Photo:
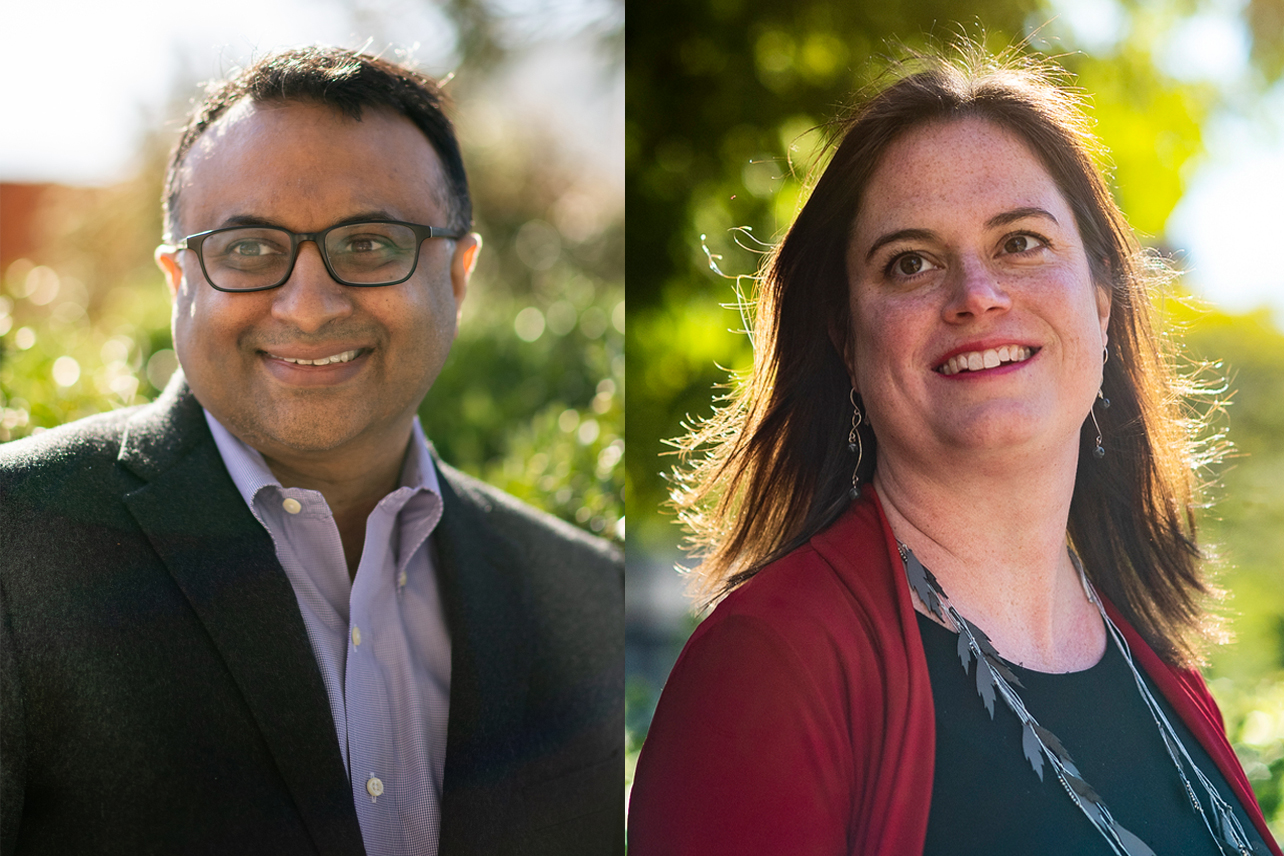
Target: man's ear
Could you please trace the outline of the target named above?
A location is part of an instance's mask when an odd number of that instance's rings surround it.
[[[178,254],[182,250],[177,250],[170,245],[162,244],[155,249],[154,259],[164,276],[172,297],[176,301],[183,279],[183,271],[178,261]]]
[[[457,308],[457,319],[462,310],[462,304],[467,292],[469,280],[476,264],[478,254],[482,245],[482,237],[476,233],[470,233],[464,237],[457,240],[451,262],[451,268],[450,272],[452,288]]]

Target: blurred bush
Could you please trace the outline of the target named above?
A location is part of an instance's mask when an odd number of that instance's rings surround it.
[[[1211,682],[1211,688],[1221,708],[1227,728],[1227,734],[1253,788],[1258,801],[1276,839],[1284,839],[1284,684],[1279,680],[1265,680],[1253,685],[1238,684],[1227,677]]]

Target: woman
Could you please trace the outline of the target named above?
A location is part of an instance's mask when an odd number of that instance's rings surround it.
[[[964,60],[931,59],[868,99],[847,121],[832,160],[765,270],[757,309],[754,373],[735,401],[687,440],[687,450],[710,449],[682,479],[675,503],[706,553],[697,580],[720,604],[692,635],[665,688],[638,765],[629,813],[632,854],[1279,853],[1228,742],[1218,711],[1195,668],[1204,596],[1193,523],[1192,440],[1177,417],[1175,384],[1151,330],[1149,292],[1156,281],[1094,163],[1095,145],[1076,99],[1029,59],[988,59],[979,49]]]

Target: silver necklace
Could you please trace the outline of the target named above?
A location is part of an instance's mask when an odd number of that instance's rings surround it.
[[[972,661],[976,662],[976,689],[993,720],[996,693],[1021,722],[1023,754],[1042,782],[1045,758],[1069,797],[1099,831],[1117,856],[1155,856],[1153,849],[1115,820],[1099,794],[1086,782],[1058,738],[1035,720],[1014,688],[1023,685],[1001,658],[986,634],[956,611],[932,574],[919,561],[905,544],[897,542],[909,585],[925,605],[946,627],[952,624],[958,635],[958,655],[967,674]],[[1127,641],[1105,610],[1073,549],[1069,552],[1089,601],[1096,606],[1109,633],[1130,668],[1140,694],[1150,712],[1189,799],[1222,853],[1249,856],[1257,854],[1232,809],[1192,759],[1135,665]],[[1209,807],[1206,811],[1184,770],[1187,764],[1209,798]]]

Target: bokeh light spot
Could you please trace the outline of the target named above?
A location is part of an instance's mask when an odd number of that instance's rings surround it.
[[[153,354],[147,363],[146,374],[149,382],[155,389],[163,389],[178,367],[178,360],[175,352],[171,349],[162,349]]]
[[[527,342],[533,342],[541,336],[545,328],[545,320],[543,315],[537,307],[526,307],[518,313],[514,321],[514,329],[519,338]]]
[[[79,379],[81,372],[79,364],[73,357],[63,355],[55,360],[52,370],[52,375],[56,384],[64,388],[73,386]]]

